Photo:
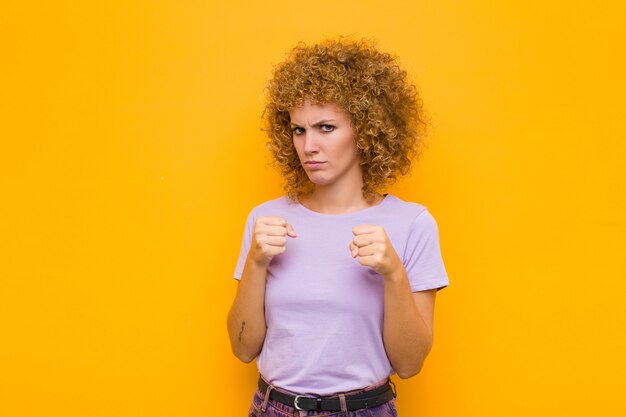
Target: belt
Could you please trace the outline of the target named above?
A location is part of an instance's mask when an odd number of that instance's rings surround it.
[[[270,392],[269,399],[277,401],[281,403],[295,408],[299,410],[332,411],[340,411],[341,407],[340,400],[337,394],[333,396],[321,396],[314,394],[306,394],[292,395],[272,389]],[[345,396],[346,407],[349,411],[366,408],[371,408],[382,404],[396,397],[395,385],[389,378],[383,385],[374,389],[356,394],[348,395]],[[269,386],[260,375],[258,385],[261,392],[264,394]],[[393,390],[390,384],[394,386]]]

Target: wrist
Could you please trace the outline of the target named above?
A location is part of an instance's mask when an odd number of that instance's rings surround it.
[[[270,262],[266,260],[258,260],[253,257],[254,256],[249,256],[246,260],[246,262],[250,267],[255,269],[266,270],[269,265]]]
[[[399,266],[393,269],[388,273],[384,275],[383,276],[385,280],[386,281],[394,283],[399,282],[405,279],[406,279],[406,272],[404,267],[401,263]]]

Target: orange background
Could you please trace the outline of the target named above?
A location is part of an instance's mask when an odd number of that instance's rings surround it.
[[[249,208],[281,194],[279,173],[270,170],[260,125],[263,87],[273,65],[299,40],[310,42],[341,34],[376,38],[381,48],[397,54],[420,89],[432,121],[426,154],[411,176],[389,192],[427,206],[438,221],[443,255],[451,284],[437,296],[434,346],[422,372],[411,380],[396,380],[400,416],[554,416],[623,415],[625,330],[624,269],[626,131],[625,112],[624,7],[615,2],[572,3],[553,1],[500,2],[484,1],[323,1],[311,2],[201,2],[197,1],[53,2],[4,1],[0,7],[0,113],[2,150],[0,164],[0,416],[245,416],[256,384],[256,365],[240,363],[230,351],[225,319],[237,286],[232,277]]]

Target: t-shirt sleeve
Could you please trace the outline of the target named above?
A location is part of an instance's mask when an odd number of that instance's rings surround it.
[[[243,231],[243,235],[241,247],[239,257],[236,266],[234,274],[234,279],[240,280],[244,267],[245,262],[250,248],[256,215],[253,208],[248,215],[246,220],[245,227]]]
[[[407,243],[405,249],[403,261],[411,287],[413,292],[436,288],[438,291],[448,286],[449,282],[446,270],[443,261],[440,248],[438,226],[434,218],[428,210],[424,209],[413,220],[409,228]]]

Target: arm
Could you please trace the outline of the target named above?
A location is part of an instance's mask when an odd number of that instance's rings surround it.
[[[264,305],[267,267],[257,263],[249,256],[246,260],[235,298],[228,315],[227,324],[232,351],[239,359],[246,363],[251,362],[260,352],[265,338],[266,328]]]
[[[411,271],[416,286],[422,287],[427,283],[440,288],[447,286],[447,276],[440,253],[437,224],[431,214],[424,210],[411,223],[408,235],[404,261],[399,257],[384,229],[376,225],[360,225],[353,228],[354,238],[350,245],[354,257],[359,255],[359,262],[363,265],[371,267],[382,276],[384,283],[384,303],[383,340],[387,355],[393,367],[401,378],[409,378],[420,372],[433,343],[433,323],[436,288],[412,292],[407,271]]]
[[[392,365],[400,378],[409,378],[417,374],[421,371],[425,359],[431,349],[433,341],[433,324],[436,289],[429,290],[412,293],[405,268],[401,266],[388,275],[384,276],[384,314],[383,337],[386,352]]]
[[[296,237],[295,229],[282,218],[274,216],[258,216],[253,222],[252,211],[247,220],[248,234],[244,236],[240,261],[246,255],[236,296],[227,318],[227,324],[232,350],[235,355],[245,363],[249,363],[260,353],[266,336],[267,324],[265,320],[265,290],[267,270],[273,257],[285,252],[286,236]]]

